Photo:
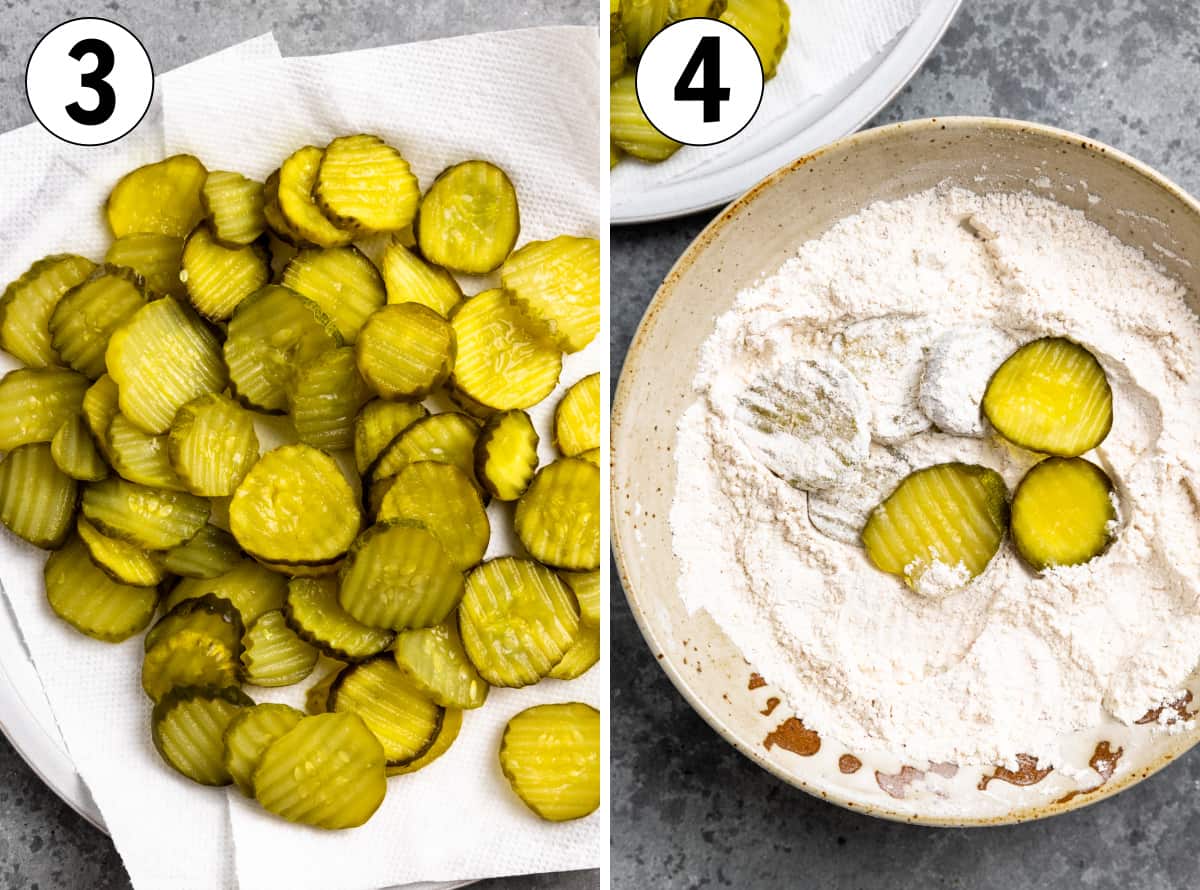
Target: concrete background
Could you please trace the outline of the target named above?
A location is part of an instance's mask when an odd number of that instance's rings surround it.
[[[1200,753],[1194,752],[1158,775],[1104,803],[1042,823],[1008,828],[941,830],[899,826],[848,813],[786,786],[735,753],[685,703],[652,659],[618,590],[613,593],[613,778],[612,886],[624,890],[652,888],[911,888],[1134,888],[1154,890],[1200,886],[1200,861],[1194,841],[1200,831]],[[1200,188],[1200,162],[1195,151],[1200,57],[1200,20],[1194,0],[969,0],[924,68],[874,123],[937,115],[992,114],[1058,125],[1108,142],[1155,166],[1195,194]],[[714,214],[708,212],[670,223],[613,230],[613,377],[644,309],[671,264]],[[793,28],[803,27],[802,0],[792,0]]]
[[[490,3],[471,0],[431,0],[388,2],[377,0],[257,0],[253,3],[163,2],[159,0],[108,0],[104,3],[86,2],[0,0],[0,132],[34,121],[24,95],[24,72],[29,53],[43,33],[64,20],[91,15],[112,19],[125,25],[142,39],[159,73],[273,29],[284,55],[317,54],[492,30],[555,24],[591,24],[598,21],[598,0],[522,0],[512,3]],[[0,737],[0,889],[11,890],[123,890],[130,886],[119,858],[109,839],[86,823],[39,781],[7,743]],[[480,882],[479,890],[592,890],[600,884],[596,870]]]

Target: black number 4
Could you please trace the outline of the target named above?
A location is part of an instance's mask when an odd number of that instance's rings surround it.
[[[703,121],[707,123],[718,122],[720,118],[720,103],[730,99],[730,88],[720,86],[720,66],[719,37],[710,35],[701,37],[695,50],[686,65],[674,89],[674,97],[676,101],[703,101]],[[696,88],[690,84],[703,65],[703,76],[701,86]]]
[[[74,45],[69,52],[70,57],[80,62],[86,55],[92,55],[96,61],[96,66],[92,71],[82,74],[80,78],[80,85],[93,91],[97,98],[96,106],[92,109],[85,109],[76,101],[66,106],[67,113],[77,123],[88,126],[104,124],[113,114],[116,104],[116,99],[113,87],[104,79],[112,72],[115,60],[112,48],[105,42],[97,38],[85,38]]]

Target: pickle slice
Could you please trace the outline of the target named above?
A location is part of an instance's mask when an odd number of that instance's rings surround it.
[[[889,497],[872,512],[862,532],[862,541],[870,561],[883,571],[900,576],[916,592],[929,597],[941,597],[956,591],[983,572],[1003,541],[1009,518],[1008,493],[1001,475],[986,467],[959,463],[944,463],[921,469],[907,476]]]
[[[96,267],[89,259],[69,254],[51,255],[36,262],[21,276],[6,288],[0,300],[0,347],[28,366],[38,368],[60,364],[60,359],[51,342],[49,320],[56,306],[66,292],[87,280]]]
[[[138,586],[153,586],[162,582],[166,576],[165,566],[148,552],[127,542],[105,536],[83,517],[79,517],[76,524],[76,531],[96,565],[114,580],[123,584]]]
[[[386,303],[386,296],[382,278],[373,263],[357,247],[347,247],[301,250],[283,269],[282,284],[314,302],[333,321],[346,344],[352,344],[369,316]]]
[[[348,667],[342,671],[330,689],[329,710],[333,713],[353,713],[360,717],[383,745],[388,766],[400,766],[421,756],[431,747],[440,729],[443,717],[443,708],[426,697],[406,676],[391,657],[385,655]]]
[[[319,655],[318,650],[293,632],[286,622],[281,611],[273,610],[260,615],[246,630],[242,658],[247,683],[262,687],[276,687],[292,685],[307,678],[315,668]]]
[[[453,276],[445,269],[426,262],[402,244],[393,240],[384,250],[380,265],[389,304],[412,302],[426,306],[447,319],[453,310],[463,299],[462,290]]]
[[[112,420],[119,412],[119,396],[117,385],[108,374],[104,374],[93,383],[85,393],[82,402],[82,412],[98,449],[107,458],[112,457],[107,442],[107,432]]]
[[[217,577],[230,571],[241,561],[242,554],[229,532],[207,523],[189,540],[162,553],[162,562],[165,568],[174,574],[193,579],[208,579]]]
[[[581,618],[584,623],[599,627],[601,620],[602,599],[601,582],[601,576],[599,570],[590,572],[558,572],[559,576],[575,594],[580,607]]]
[[[790,30],[790,9],[785,0],[726,0],[726,8],[719,16],[720,20],[735,27],[749,40],[756,50],[763,68],[764,79],[770,80],[776,73],[787,44]]]
[[[469,574],[458,617],[461,637],[466,653],[482,677],[493,686],[520,687],[535,683],[550,672],[574,643],[579,631],[579,617],[572,592],[552,571],[533,561],[514,557],[501,557],[484,563]]]
[[[206,393],[222,391],[226,383],[226,371],[219,345],[213,333],[198,317],[171,298],[163,298],[143,306],[112,336],[105,355],[108,371],[118,386],[120,411],[145,432],[157,434],[166,432],[180,407]]]
[[[0,381],[0,451],[10,451],[23,445],[51,441],[62,426],[74,417],[81,408],[88,381],[80,374],[61,368],[21,368],[7,372]]]
[[[1018,344],[1007,332],[988,325],[954,327],[938,337],[929,350],[921,380],[918,403],[921,410],[939,430],[951,434],[981,438],[986,434],[981,402],[994,371],[1016,350]]]
[[[224,751],[223,762],[234,783],[246,796],[254,798],[253,775],[266,749],[275,741],[296,726],[305,717],[304,713],[286,704],[272,703],[262,703],[242,709],[229,723],[223,737]]]
[[[263,184],[249,179],[238,173],[229,171],[209,171],[201,191],[201,202],[213,234],[220,243],[234,248],[249,245],[261,237],[265,229],[264,205],[265,201]]]
[[[362,518],[353,490],[332,457],[310,446],[298,444],[283,446],[267,453],[256,463],[235,491],[230,508],[230,530],[241,547],[250,554],[275,563],[314,564],[335,560],[348,550],[359,531]]]
[[[627,59],[637,59],[654,36],[666,26],[668,20],[669,4],[668,0],[620,0],[620,19],[625,42]]]
[[[97,481],[104,478],[108,472],[108,468],[102,456],[82,414],[76,414],[64,423],[55,434],[51,441],[51,454],[56,464],[62,471],[76,480],[85,481]]]
[[[1000,434],[1013,443],[1031,450],[1066,457],[1077,456],[1099,445],[1110,432],[1113,416],[1111,387],[1103,368],[1094,356],[1081,345],[1062,337],[1050,337],[1033,341],[1022,346],[1003,363],[992,377],[983,400],[983,412]]]
[[[499,754],[501,767],[516,794],[532,811],[545,820],[559,822],[585,817],[598,809],[600,803],[601,727],[599,711],[589,705],[574,702],[542,705],[524,710],[511,719],[506,726]]]
[[[673,23],[688,18],[698,18],[702,17],[717,18],[727,9],[727,0],[669,0],[667,21]]]
[[[625,69],[628,58],[624,32],[619,12],[612,12],[609,19],[610,65],[610,82],[620,76]]]
[[[598,372],[582,379],[570,387],[559,402],[555,412],[555,444],[564,456],[574,457],[600,446],[600,376]]]
[[[306,691],[305,702],[306,714],[313,715],[328,713],[328,699],[330,690],[345,666],[337,666]]]
[[[77,537],[73,537],[63,548],[51,554],[44,567],[44,584],[49,605],[56,615],[80,632],[94,639],[109,642],[120,642],[140,632],[149,624],[157,607],[158,593],[157,588],[121,584],[111,579],[91,559],[85,546]]]
[[[84,489],[81,505],[82,514],[104,534],[124,540],[149,550],[163,550],[177,546],[195,535],[208,519],[210,507],[207,501],[186,493],[153,488],[111,477],[102,481],[88,484]]]
[[[548,678],[566,681],[577,679],[598,663],[601,656],[601,639],[600,628],[596,626],[581,624],[579,633],[573,645],[567,650],[562,659],[548,674]]]
[[[302,442],[327,451],[338,451],[349,448],[354,444],[354,423],[359,410],[371,397],[371,392],[360,374],[355,361],[355,350],[351,347],[340,347],[326,351],[298,367],[287,388],[289,409],[298,438]]]
[[[182,406],[176,414],[166,441],[170,464],[185,487],[194,494],[212,497],[230,496],[259,457],[259,443],[251,415],[231,399],[221,394],[208,393]]]
[[[463,719],[463,711],[459,709],[447,708],[444,713],[441,727],[432,745],[424,754],[402,765],[396,766],[389,766],[386,771],[388,776],[402,775],[415,772],[429,765],[447,752],[457,738],[461,730]]]
[[[463,647],[455,620],[451,619],[436,626],[404,631],[397,635],[394,650],[396,663],[409,680],[426,696],[443,708],[458,709],[472,709],[480,707],[485,703],[489,688],[468,657]]]
[[[312,146],[305,146],[292,154],[280,167],[274,194],[289,234],[294,233],[295,240],[323,247],[335,247],[347,245],[353,240],[353,233],[339,227],[324,215],[313,199],[312,194],[324,154],[322,149]]]
[[[636,93],[636,71],[630,69],[610,84],[610,133],[613,144],[627,155],[649,162],[661,162],[672,156],[683,145],[666,136],[653,126],[643,112]]]
[[[186,487],[173,468],[169,459],[166,435],[155,436],[146,433],[133,424],[123,415],[118,413],[111,422],[106,436],[113,468],[123,479],[143,485],[182,492]]]
[[[387,306],[373,313],[362,327],[354,350],[359,371],[373,391],[385,399],[400,400],[419,400],[444,383],[454,367],[457,348],[454,328],[433,310],[417,303],[401,303]]]
[[[159,162],[142,166],[127,174],[115,185],[107,200],[105,210],[110,229],[116,238],[139,233],[151,233],[183,238],[188,234],[203,217],[200,195],[207,173],[202,163],[193,156],[181,154],[169,157]]]
[[[399,474],[407,465],[420,461],[432,461],[453,464],[473,478],[474,450],[479,431],[479,424],[467,415],[455,413],[444,413],[430,416],[412,423],[380,453],[369,471],[369,478],[374,482]]]
[[[315,245],[307,241],[292,229],[283,214],[279,204],[279,184],[280,172],[277,167],[266,179],[264,183],[264,198],[263,215],[268,230],[277,238],[287,244],[296,247],[310,247]]]
[[[513,301],[537,327],[567,353],[577,352],[585,348],[598,334],[600,325],[600,245],[597,239],[560,235],[548,241],[530,242],[514,253],[501,268],[502,285],[512,296]]]
[[[265,809],[287,820],[332,830],[353,828],[368,821],[383,801],[387,789],[384,748],[374,734],[356,714],[331,713],[306,717],[266,749],[252,778],[256,797]]]
[[[815,529],[827,538],[851,545],[860,545],[863,528],[875,507],[912,471],[913,467],[902,455],[888,446],[872,443],[868,457],[845,482],[835,487],[819,491],[809,491],[807,500],[809,520]]]
[[[250,559],[242,559],[233,568],[221,575],[209,579],[182,578],[168,594],[165,605],[169,609],[188,600],[202,597],[208,592],[227,600],[235,606],[245,623],[252,622],[267,611],[282,608],[288,581],[286,577]]]
[[[1054,458],[1039,461],[1024,477],[1014,493],[1011,511],[1011,525],[1013,540],[1019,554],[1035,570],[1083,564],[1102,554],[1112,542],[1118,521],[1114,487],[1110,478],[1100,467],[1082,458]]]
[[[243,648],[244,623],[241,614],[231,600],[214,593],[209,593],[190,599],[184,600],[168,608],[166,614],[154,624],[145,636],[144,649],[147,653],[162,641],[183,631],[191,631],[218,642],[230,652],[235,661],[239,658]]]
[[[419,184],[400,152],[375,135],[358,134],[336,138],[326,146],[313,189],[313,196],[325,215],[341,228],[365,233],[401,231],[413,221],[420,198]]]
[[[160,234],[142,233],[129,235],[116,239],[110,246],[105,256],[105,264],[128,269],[141,278],[152,295],[174,297],[180,299],[186,298],[186,289],[180,277],[184,239]]]
[[[222,321],[228,319],[242,302],[268,283],[271,277],[271,255],[265,244],[261,242],[234,247],[227,247],[218,242],[208,226],[200,225],[188,236],[183,250],[181,280],[185,283],[188,300],[200,315],[211,321]]]
[[[557,346],[530,329],[524,317],[502,289],[492,289],[463,302],[451,319],[459,350],[453,369],[452,386],[469,398],[491,409],[500,410],[531,407],[549,395],[557,385],[562,363],[561,353]]]
[[[377,521],[400,519],[415,520],[437,537],[454,567],[463,572],[481,561],[487,549],[491,533],[489,521],[477,487],[470,477],[451,464],[420,460],[403,468],[383,498],[376,516]]]
[[[78,497],[78,486],[75,480],[63,473],[54,462],[49,444],[39,443],[21,446],[7,453],[0,462],[0,520],[10,531],[37,547],[55,550],[63,545],[71,531]]]
[[[531,420],[525,412],[518,409],[507,411],[494,415],[486,421],[475,444],[474,455],[475,474],[481,486],[492,496],[503,501],[517,500],[528,487],[536,471],[538,463],[537,449],[539,438]]]
[[[354,447],[357,469],[360,474],[365,474],[382,450],[412,423],[429,416],[428,410],[418,402],[391,402],[380,399],[375,399],[363,406],[354,422]]]
[[[573,458],[564,458],[541,469],[518,502],[514,519],[514,527],[521,542],[533,557],[549,566],[576,571],[590,571],[598,568],[600,563],[600,470],[588,462]]]
[[[578,458],[585,460],[599,468],[601,457],[601,448],[594,448],[580,454]]]
[[[338,584],[335,578],[294,578],[288,583],[283,612],[288,624],[296,634],[316,647],[329,657],[348,662],[362,661],[389,648],[395,639],[394,631],[370,627],[354,619],[341,605],[338,598]]]
[[[498,268],[515,246],[520,230],[520,219],[516,191],[508,176],[498,167],[481,159],[458,163],[442,172],[422,198],[414,227],[420,251],[429,261],[454,271],[470,274],[485,274]]]
[[[64,363],[93,380],[106,372],[106,350],[113,334],[141,308],[146,304],[143,284],[134,274],[118,267],[104,266],[84,282],[71,289],[58,302],[48,321],[48,327],[53,347]]]
[[[146,651],[143,661],[141,680],[143,689],[152,701],[159,702],[175,688],[184,687],[224,688],[238,685],[239,664],[233,651],[224,643],[199,631],[185,628],[163,636]]]
[[[156,749],[167,764],[183,775],[202,785],[218,786],[230,784],[233,780],[224,764],[224,735],[230,723],[242,709],[253,707],[255,703],[236,686],[223,688],[178,687],[166,695],[154,708],[151,720],[152,739]]]

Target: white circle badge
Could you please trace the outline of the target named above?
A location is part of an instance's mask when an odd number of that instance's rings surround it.
[[[720,143],[739,133],[755,115],[762,99],[764,80],[763,68],[754,47],[742,33],[730,25],[715,19],[695,18],[682,20],[662,30],[648,44],[638,65],[636,80],[637,95],[643,112],[652,125],[666,136],[684,144],[700,146]]]
[[[62,23],[46,34],[35,47],[26,68],[26,93],[37,120],[56,137],[73,144],[94,146],[113,142],[130,132],[144,117],[153,96],[154,74],[149,56],[138,38],[118,23],[99,18],[81,18]]]

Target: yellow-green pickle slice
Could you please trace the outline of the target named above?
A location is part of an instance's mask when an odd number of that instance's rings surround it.
[[[176,414],[167,437],[167,451],[172,467],[186,488],[194,494],[210,497],[224,497],[232,494],[258,458],[259,443],[252,415],[224,394],[208,393],[182,406]]]
[[[388,777],[412,773],[424,768],[445,754],[457,739],[462,727],[464,712],[459,709],[447,708],[444,713],[441,727],[432,745],[424,754],[402,765],[388,767],[386,771]]]
[[[482,160],[472,160],[455,165],[442,172],[422,198],[415,226],[417,241],[423,256],[431,262],[451,270],[468,274],[485,274],[498,268],[515,246],[520,230],[520,219],[516,191],[507,174],[497,166]]]
[[[475,445],[475,475],[480,485],[492,496],[503,501],[517,500],[528,487],[536,471],[539,459],[537,452],[539,437],[529,416],[523,410],[516,409],[494,414],[484,424]]]
[[[285,620],[281,610],[272,610],[261,615],[247,628],[244,638],[244,650],[241,657],[247,684],[263,687],[276,687],[292,685],[306,679],[315,667],[319,656],[317,649],[294,633]]]
[[[216,578],[233,569],[243,558],[239,547],[228,532],[210,523],[205,525],[189,540],[164,552],[162,556],[162,563],[167,570],[184,578],[203,579]]]
[[[208,578],[182,578],[167,596],[164,606],[169,610],[186,601],[202,597],[210,593],[227,600],[234,606],[244,622],[252,622],[267,611],[282,608],[288,582],[287,578],[251,559],[239,558],[238,562],[224,574]]]
[[[331,452],[350,448],[354,442],[354,423],[359,410],[371,397],[372,393],[357,369],[354,348],[340,347],[325,352],[297,368],[287,388],[289,411],[300,442]]]
[[[85,486],[81,503],[82,514],[104,534],[124,540],[149,550],[165,550],[182,544],[198,532],[208,519],[210,506],[207,501],[187,493],[154,488],[111,477]]]
[[[144,654],[142,673],[142,686],[147,695],[155,702],[161,701],[172,690],[179,687],[223,688],[238,685],[240,666],[233,650],[223,642],[197,630],[183,628],[162,637]]]
[[[224,747],[223,764],[242,794],[254,798],[253,776],[267,748],[275,741],[296,726],[305,717],[304,713],[286,704],[272,703],[260,703],[242,710],[228,723],[223,739]]]
[[[45,549],[57,549],[63,545],[72,530],[78,496],[78,483],[59,469],[53,458],[49,444],[39,443],[21,446],[7,453],[0,462],[0,521],[12,532],[35,546]]]
[[[81,414],[76,414],[64,423],[54,435],[51,441],[51,452],[53,460],[60,469],[69,476],[80,481],[97,481],[104,478],[108,472],[108,467],[88,427],[85,417]]]
[[[104,535],[81,515],[76,521],[76,532],[87,548],[90,556],[99,568],[119,583],[140,586],[155,586],[166,578],[166,570],[159,558],[143,549],[124,541]]]
[[[60,368],[41,369],[21,368],[7,372],[0,381],[0,451],[10,451],[27,444],[50,442],[63,424],[72,419],[81,408],[85,392],[88,388],[88,380],[78,373]]]
[[[1110,478],[1099,466],[1081,458],[1049,458],[1036,465],[1025,475],[1014,494],[1011,511],[1011,525],[1014,544],[1024,560],[1036,570],[1083,564],[1103,553],[1113,540],[1118,518],[1114,487]]]
[[[124,479],[143,485],[175,491],[185,491],[187,487],[172,467],[168,452],[167,435],[152,435],[143,431],[122,414],[118,413],[111,422],[107,434],[107,439],[113,469]]]
[[[180,154],[135,169],[118,181],[108,198],[105,210],[110,229],[116,238],[139,233],[151,233],[184,238],[204,216],[200,193],[208,174],[202,163],[193,156]]]
[[[385,249],[381,259],[380,268],[384,280],[389,304],[412,302],[421,304],[447,318],[463,298],[462,290],[453,276],[447,270],[427,262],[403,244],[393,240]]]
[[[323,247],[336,247],[350,244],[354,237],[354,233],[337,225],[323,214],[312,195],[324,154],[323,149],[313,146],[305,146],[293,153],[281,166],[275,184],[268,180],[266,188],[268,199],[274,195],[286,227],[284,234],[291,236],[288,240]]]
[[[105,264],[127,269],[140,276],[152,296],[170,296],[180,299],[186,298],[186,288],[180,279],[184,238],[151,233],[129,234],[112,242],[105,256]]]
[[[7,286],[0,300],[0,347],[30,367],[45,367],[59,364],[60,358],[52,345],[48,326],[50,317],[59,301],[69,290],[85,281],[94,271],[95,265],[86,258],[68,254],[51,255],[36,262],[20,277]]]
[[[622,0],[619,6],[621,26],[625,41],[627,58],[632,59],[638,58],[655,35],[665,27],[668,21],[669,0]]]
[[[265,198],[263,184],[231,171],[209,171],[201,191],[201,200],[213,234],[220,243],[233,247],[245,246],[257,240],[264,232],[266,225],[264,212]]]
[[[602,602],[601,577],[599,570],[590,572],[558,572],[559,576],[571,589],[575,594],[580,607],[581,617],[584,622],[596,626],[600,625]]]
[[[529,321],[567,353],[575,353],[585,348],[597,335],[600,325],[600,245],[598,239],[561,235],[550,240],[531,242],[523,246],[506,260],[500,272],[503,285]]]
[[[581,624],[580,630],[575,642],[560,661],[549,674],[549,678],[565,681],[577,679],[597,664],[601,655],[601,639],[599,627]]]
[[[600,446],[600,373],[595,373],[582,379],[570,387],[559,402],[555,412],[555,444],[564,456],[575,457]]]
[[[352,344],[369,316],[385,304],[386,296],[383,280],[371,260],[354,246],[301,250],[283,270],[282,284],[315,303],[335,324],[345,343]]]
[[[340,227],[362,233],[399,231],[413,222],[420,197],[419,183],[400,152],[375,135],[359,134],[336,138],[326,146],[313,189],[313,196],[325,215]]]
[[[329,690],[329,711],[336,713],[352,713],[358,715],[383,745],[388,766],[399,766],[412,761],[426,753],[435,741],[443,720],[443,708],[432,701],[403,673],[392,658],[385,655],[343,669]]]
[[[453,618],[436,626],[405,631],[398,634],[394,648],[395,660],[400,669],[419,690],[437,704],[445,708],[470,709],[481,707],[486,701],[489,685],[479,674],[465,652],[459,634],[456,622]]]
[[[573,458],[564,458],[542,468],[518,502],[514,518],[514,527],[521,542],[532,556],[547,565],[571,571],[590,571],[598,568],[600,563],[600,473],[598,468],[589,462]]]
[[[524,710],[510,720],[505,730],[499,754],[501,767],[518,797],[541,818],[557,822],[585,817],[598,809],[600,801],[600,714],[594,707],[577,702],[541,705]]]
[[[411,463],[399,474],[384,496],[377,513],[377,521],[400,519],[415,520],[423,525],[438,538],[454,566],[462,572],[482,561],[490,539],[490,524],[477,487],[470,477],[451,464],[428,461]]]
[[[91,638],[107,642],[120,642],[142,631],[150,622],[157,607],[158,593],[157,588],[122,584],[113,580],[94,563],[82,541],[75,536],[61,549],[51,554],[44,567],[44,581],[47,599],[54,613],[77,630]]]
[[[755,48],[763,68],[764,77],[768,80],[774,77],[788,42],[790,27],[790,8],[784,0],[726,0],[726,8],[719,16],[720,20],[731,25],[744,34]]]
[[[370,316],[362,327],[355,345],[355,354],[359,371],[371,389],[382,398],[394,400],[419,400],[444,383],[454,368],[457,349],[455,329],[433,310],[416,303],[403,303],[384,307]]]
[[[231,721],[244,709],[254,707],[254,702],[237,687],[215,688],[177,687],[166,695],[154,708],[151,720],[152,740],[162,759],[176,771],[200,784],[214,786],[229,785],[233,780],[224,762],[224,735]]]
[[[103,266],[85,281],[71,289],[58,302],[48,321],[48,329],[54,350],[64,363],[93,380],[106,372],[106,350],[113,334],[146,304],[144,284],[135,274],[119,267]]]
[[[383,449],[411,424],[428,416],[430,411],[418,402],[392,402],[381,399],[375,399],[363,406],[355,420],[354,427],[354,448],[357,470],[364,475]]]
[[[378,481],[397,475],[408,465],[420,461],[433,461],[452,464],[473,476],[475,444],[479,433],[479,423],[469,416],[457,413],[444,413],[430,416],[416,421],[407,427],[382,450],[367,473],[372,481]]]
[[[269,283],[271,276],[271,255],[264,242],[254,242],[241,246],[229,247],[219,242],[211,229],[202,224],[188,236],[183,250],[181,279],[185,284],[188,300],[200,315],[212,321],[226,321],[241,303]]]
[[[652,125],[642,110],[636,94],[636,71],[628,70],[612,82],[610,89],[610,131],[613,144],[624,153],[644,161],[655,162],[664,161],[681,148],[682,144],[667,137]]]
[[[235,605],[228,599],[213,593],[208,593],[201,596],[179,602],[168,610],[148,631],[144,640],[144,649],[147,653],[160,642],[184,630],[193,631],[220,643],[233,654],[234,658],[239,658],[243,646],[244,624],[241,614]]]
[[[296,634],[316,647],[328,657],[347,662],[361,661],[384,651],[394,643],[395,635],[393,630],[370,627],[356,620],[342,607],[338,599],[338,580],[332,577],[316,578],[294,578],[288,583],[283,612],[288,624]]]

